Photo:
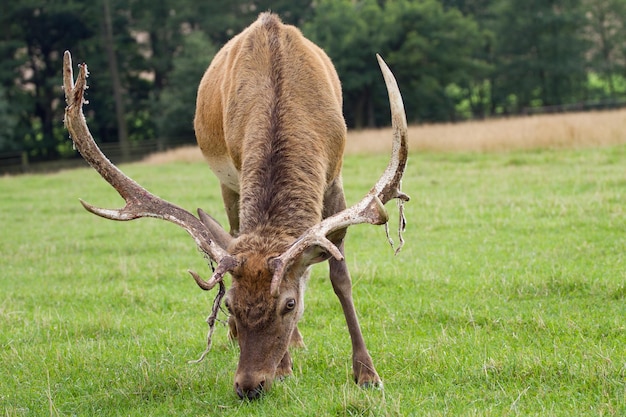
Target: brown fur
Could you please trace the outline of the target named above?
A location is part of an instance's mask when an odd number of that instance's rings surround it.
[[[340,84],[331,62],[322,50],[303,37],[296,27],[283,25],[275,15],[262,14],[256,22],[234,38],[217,54],[199,86],[195,127],[199,145],[208,160],[231,159],[239,175],[240,188],[231,190],[239,193],[241,209],[239,213],[240,233],[251,233],[258,227],[277,226],[295,238],[321,219],[325,186],[339,176],[346,134],[346,129],[341,110],[342,102]],[[312,158],[302,158],[311,154]]]
[[[331,61],[321,49],[303,37],[297,28],[283,24],[274,14],[262,13],[258,20],[230,41],[218,52],[200,83],[194,124],[198,143],[207,161],[222,183],[222,194],[234,240],[228,246],[227,251],[237,258],[238,265],[231,273],[234,280],[225,300],[230,312],[231,335],[237,337],[240,348],[240,358],[235,380],[235,390],[242,397],[254,398],[276,378],[291,373],[291,361],[288,350],[289,343],[302,344],[297,325],[303,311],[303,291],[310,264],[327,259],[324,253],[309,254],[290,268],[283,280],[277,298],[270,295],[272,272],[269,261],[283,252],[305,231],[326,217],[346,208],[340,176],[346,129],[342,113],[342,100],[340,83]],[[331,278],[341,300],[349,325],[355,348],[355,376],[360,384],[379,383],[379,379],[364,346],[350,296],[350,279],[344,261],[331,265]],[[344,233],[337,233],[332,239],[340,244]]]

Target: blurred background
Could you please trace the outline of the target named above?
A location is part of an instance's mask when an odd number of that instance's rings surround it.
[[[325,49],[337,68],[344,89],[344,112],[349,128],[379,127],[390,122],[385,88],[374,54],[380,52],[396,75],[405,101],[409,123],[446,122],[524,114],[623,107],[626,103],[626,0],[295,0],[261,1],[225,0],[97,0],[92,2],[61,0],[2,0],[0,18],[0,166],[18,166],[22,169],[37,162],[67,160],[77,158],[62,123],[64,108],[61,73],[63,52],[70,49],[75,64],[87,62],[91,75],[85,110],[92,133],[113,161],[129,160],[146,149],[163,149],[194,141],[193,122],[197,84],[218,49],[267,9],[279,14],[285,23],[297,25],[305,35]]]

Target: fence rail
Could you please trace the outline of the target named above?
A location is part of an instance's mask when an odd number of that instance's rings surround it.
[[[26,152],[17,151],[11,152],[0,153],[0,174],[14,174],[38,172],[49,172],[85,166],[88,164],[82,159],[78,153],[72,157],[51,161],[31,161]],[[156,139],[136,142],[130,144],[128,157],[124,159],[122,149],[119,143],[109,143],[99,144],[100,149],[115,164],[123,162],[131,162],[140,160],[153,153],[159,152],[178,147],[195,143],[193,139],[164,140]]]

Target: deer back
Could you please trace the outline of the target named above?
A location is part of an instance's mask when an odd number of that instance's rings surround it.
[[[320,221],[322,214],[323,197],[326,186],[339,177],[346,134],[346,128],[342,113],[342,99],[340,82],[331,61],[321,49],[305,38],[297,28],[282,24],[277,16],[265,13],[258,20],[226,44],[215,57],[202,79],[198,92],[196,115],[194,123],[198,143],[211,168],[219,178],[222,184],[240,195],[240,233],[245,234],[261,227],[277,228],[296,238],[309,227]]]

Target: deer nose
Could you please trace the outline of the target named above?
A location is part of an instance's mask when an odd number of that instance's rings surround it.
[[[265,382],[263,379],[256,387],[252,386],[253,387],[247,387],[242,385],[238,382],[235,383],[235,390],[240,399],[244,399],[253,400],[259,398],[263,392]]]

